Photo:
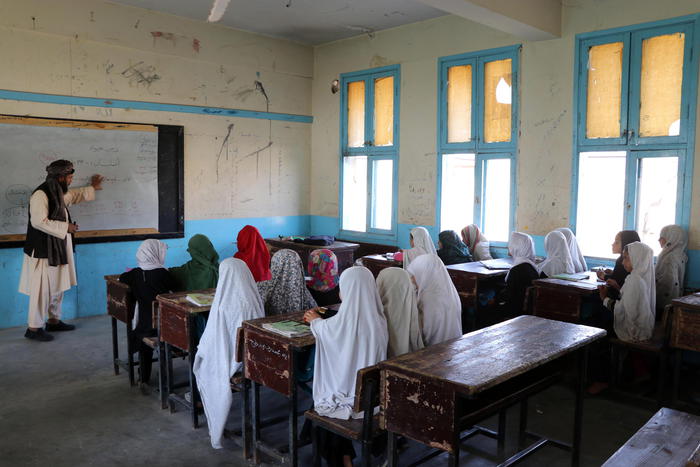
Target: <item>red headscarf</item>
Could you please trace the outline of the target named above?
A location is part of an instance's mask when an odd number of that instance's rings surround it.
[[[237,240],[237,246],[238,250],[233,257],[243,260],[248,266],[256,282],[266,281],[271,279],[270,262],[270,255],[265,242],[255,226],[247,225],[238,233]]]

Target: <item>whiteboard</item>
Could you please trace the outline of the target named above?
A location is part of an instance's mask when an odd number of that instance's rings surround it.
[[[92,231],[126,229],[146,229],[157,232],[159,227],[158,184],[158,129],[154,125],[96,124],[92,122],[66,121],[0,116],[0,236],[26,234],[28,204],[31,194],[45,179],[47,165],[58,159],[66,159],[74,162],[75,172],[72,187],[87,186],[92,175],[98,173],[104,176],[103,190],[97,192],[95,201],[81,203],[70,208],[71,215],[82,231]]]

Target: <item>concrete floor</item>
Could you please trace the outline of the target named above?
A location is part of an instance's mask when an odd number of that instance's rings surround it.
[[[114,375],[111,363],[110,321],[106,316],[74,320],[78,328],[75,332],[55,333],[55,341],[48,343],[33,342],[23,338],[24,328],[0,330],[0,385],[3,401],[0,405],[0,466],[67,466],[230,466],[245,465],[241,450],[230,441],[221,451],[210,447],[205,421],[202,428],[193,431],[188,415],[183,411],[173,413],[160,409],[157,392],[145,397],[138,389],[129,387],[127,374]],[[598,466],[606,459],[652,416],[655,410],[625,405],[602,398],[590,398],[585,401],[582,466]],[[556,386],[532,399],[529,429],[565,440],[570,439],[573,413],[573,392],[564,386]],[[475,466],[493,465],[494,458],[477,458],[476,454],[489,456],[495,452],[495,440],[477,436],[464,445],[461,465]],[[520,464],[531,466],[569,466],[569,454],[552,447],[546,447]],[[264,389],[263,394],[264,418],[285,413],[285,398]],[[429,451],[421,445],[411,442],[401,456],[401,465],[406,465]],[[263,430],[263,438],[282,444],[286,436],[286,424]],[[509,411],[507,451],[512,453],[517,423],[517,409]],[[239,406],[237,398],[228,423],[231,430],[239,426]],[[310,465],[310,445],[301,449],[300,466]],[[444,455],[424,465],[436,466],[445,464]],[[184,362],[176,361],[176,370],[183,377]],[[494,427],[494,420],[487,420],[484,425]]]

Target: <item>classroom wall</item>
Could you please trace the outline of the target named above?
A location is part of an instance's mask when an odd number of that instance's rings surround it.
[[[313,67],[313,49],[299,44],[145,10],[91,0],[5,0],[0,3],[0,90],[4,90],[133,101],[218,107],[311,116],[311,82]],[[185,239],[169,240],[168,267],[186,261],[186,240],[195,233],[208,234],[222,257],[233,255],[235,235],[247,222],[258,226],[264,236],[308,233],[311,124],[288,121],[226,117],[164,111],[153,111],[52,104],[0,99],[0,113],[50,117],[183,125],[185,129]],[[79,245],[76,250],[79,285],[67,294],[64,307],[66,318],[105,313],[105,288],[102,275],[122,272],[128,266],[133,266],[137,242]],[[27,297],[16,292],[22,259],[21,249],[0,249],[0,328],[25,324]],[[256,79],[262,82],[270,102],[254,86]]]
[[[314,61],[311,196],[312,229],[326,229],[327,234],[338,230],[339,120],[339,94],[330,94],[330,82],[342,73],[393,64],[401,64],[400,153],[398,215],[400,245],[408,242],[406,233],[412,225],[427,225],[436,238],[437,142],[437,61],[439,57],[522,43],[520,74],[520,136],[518,158],[516,228],[534,235],[538,245],[542,245],[542,236],[554,228],[568,224],[571,183],[573,128],[574,47],[576,34],[675,17],[699,12],[700,6],[696,0],[678,0],[671,2],[648,0],[574,0],[563,3],[562,37],[554,40],[528,42],[456,16],[448,16],[413,24],[315,47]],[[694,183],[690,235],[690,285],[700,287],[700,216],[694,215],[700,205],[700,183]],[[700,163],[695,163],[695,180],[700,179]],[[700,151],[696,145],[696,160]]]

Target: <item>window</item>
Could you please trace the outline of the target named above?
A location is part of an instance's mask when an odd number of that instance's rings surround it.
[[[351,234],[396,236],[396,188],[398,141],[399,66],[392,66],[341,75],[341,216],[342,230]]]
[[[440,230],[454,230],[458,232],[467,224],[476,223],[480,226],[489,240],[506,242],[513,224],[515,188],[515,155],[517,144],[517,78],[519,45],[498,49],[442,58],[439,62],[439,139],[438,146],[439,160],[438,171],[439,175],[438,214]]]
[[[693,154],[694,124],[697,75],[697,64],[692,52],[693,36],[697,16],[599,33],[577,36],[577,120],[575,136],[574,187],[571,217],[583,250],[589,256],[612,257],[611,244],[617,231],[624,229],[636,229],[643,241],[659,253],[658,235],[663,226],[675,223],[687,226],[689,217],[690,183],[692,175],[692,158],[686,158],[686,154]]]

